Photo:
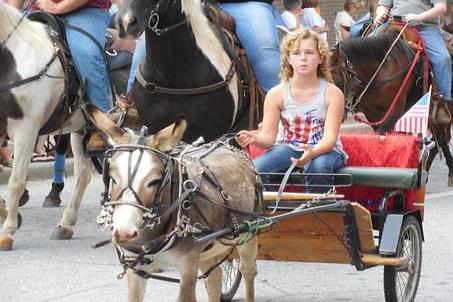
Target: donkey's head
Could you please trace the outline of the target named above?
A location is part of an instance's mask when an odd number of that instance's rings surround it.
[[[116,18],[118,24],[121,37],[126,36],[130,36],[136,38],[138,38],[144,30],[145,26],[156,27],[161,23],[163,16],[168,17],[168,11],[180,1],[174,0],[124,0],[121,8]]]
[[[172,161],[168,153],[182,138],[187,127],[187,123],[184,118],[180,118],[173,124],[153,135],[147,137],[143,132],[139,135],[127,133],[119,128],[100,111],[93,106],[87,105],[86,111],[91,120],[106,136],[110,144],[115,147],[107,153],[104,166],[104,183],[106,187],[104,195],[104,205],[110,213],[105,213],[104,219],[109,220],[109,226],[112,232],[114,242],[118,244],[125,244],[137,238],[140,229],[146,226],[152,226],[152,228],[158,224],[158,214],[162,208],[168,205],[169,200],[163,201],[164,192],[171,178],[171,167]]]

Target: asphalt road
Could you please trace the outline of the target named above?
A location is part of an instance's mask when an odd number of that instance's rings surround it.
[[[127,285],[125,280],[119,280],[115,277],[122,271],[112,245],[95,250],[90,245],[106,238],[108,233],[96,226],[95,219],[100,209],[99,204],[102,182],[97,175],[89,186],[81,207],[76,233],[72,240],[62,241],[49,240],[50,234],[62,215],[63,207],[51,209],[40,207],[50,185],[50,180],[30,182],[28,186],[31,193],[31,201],[20,210],[24,221],[22,227],[15,236],[14,250],[0,253],[0,302],[39,301],[107,301],[111,302],[127,300]],[[350,265],[336,265],[259,261],[256,283],[256,301],[292,301],[383,301],[383,268],[379,267],[360,272]],[[423,259],[421,280],[416,301],[453,301],[453,190],[448,188],[446,178],[447,170],[444,164],[437,159],[434,164],[427,189],[427,194],[424,229],[426,241],[423,246]],[[148,281],[146,301],[175,301],[178,285],[157,281]],[[70,178],[63,193],[64,205],[68,202],[74,180]],[[207,297],[202,282],[199,282],[197,290],[199,301],[206,301]],[[244,290],[242,284],[235,301],[244,301]],[[0,195],[7,196],[6,185],[0,185]],[[171,276],[176,276],[174,269],[164,272]]]

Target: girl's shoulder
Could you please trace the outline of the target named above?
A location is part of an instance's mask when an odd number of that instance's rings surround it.
[[[326,103],[328,103],[333,100],[339,100],[344,101],[344,95],[342,91],[334,84],[330,82],[326,81]]]
[[[266,95],[266,101],[273,104],[279,106],[277,107],[282,108],[283,104],[284,95],[284,91],[287,84],[288,83],[280,83],[269,90]]]

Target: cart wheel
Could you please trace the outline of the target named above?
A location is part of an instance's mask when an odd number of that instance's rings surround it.
[[[384,287],[385,299],[387,302],[406,301],[414,301],[419,283],[421,270],[422,250],[422,239],[421,228],[418,220],[414,216],[409,216],[404,219],[399,239],[397,250],[397,257],[407,257],[409,260],[409,265],[404,267],[384,266]]]
[[[232,300],[238,289],[241,281],[242,276],[239,269],[240,263],[240,259],[228,259],[223,262],[220,266],[222,273],[222,283],[221,302],[228,302]]]

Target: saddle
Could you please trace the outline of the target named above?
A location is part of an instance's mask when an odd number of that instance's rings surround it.
[[[54,15],[43,12],[34,12],[27,17],[32,21],[39,22],[46,25],[49,35],[53,42],[64,71],[65,77],[65,91],[52,114],[40,130],[38,134],[46,134],[61,128],[64,123],[75,109],[79,101],[79,96],[78,92],[81,87],[84,96],[85,94],[85,87],[82,87],[79,73],[73,61],[72,55],[66,39],[65,25],[61,19]],[[113,72],[131,64],[133,54],[128,51],[123,50],[117,51],[109,48],[107,43],[105,49],[105,54],[107,59],[106,63],[109,67],[109,71]]]
[[[211,3],[207,3],[204,8],[205,14],[212,24],[217,28],[220,40],[222,43],[231,60],[235,63],[237,72],[238,82],[239,99],[240,107],[244,108],[243,103],[249,102],[249,122],[248,129],[255,129],[262,118],[263,106],[265,95],[264,91],[257,81],[256,76],[251,66],[246,53],[235,33],[235,23],[233,17],[223,10],[218,5]]]

